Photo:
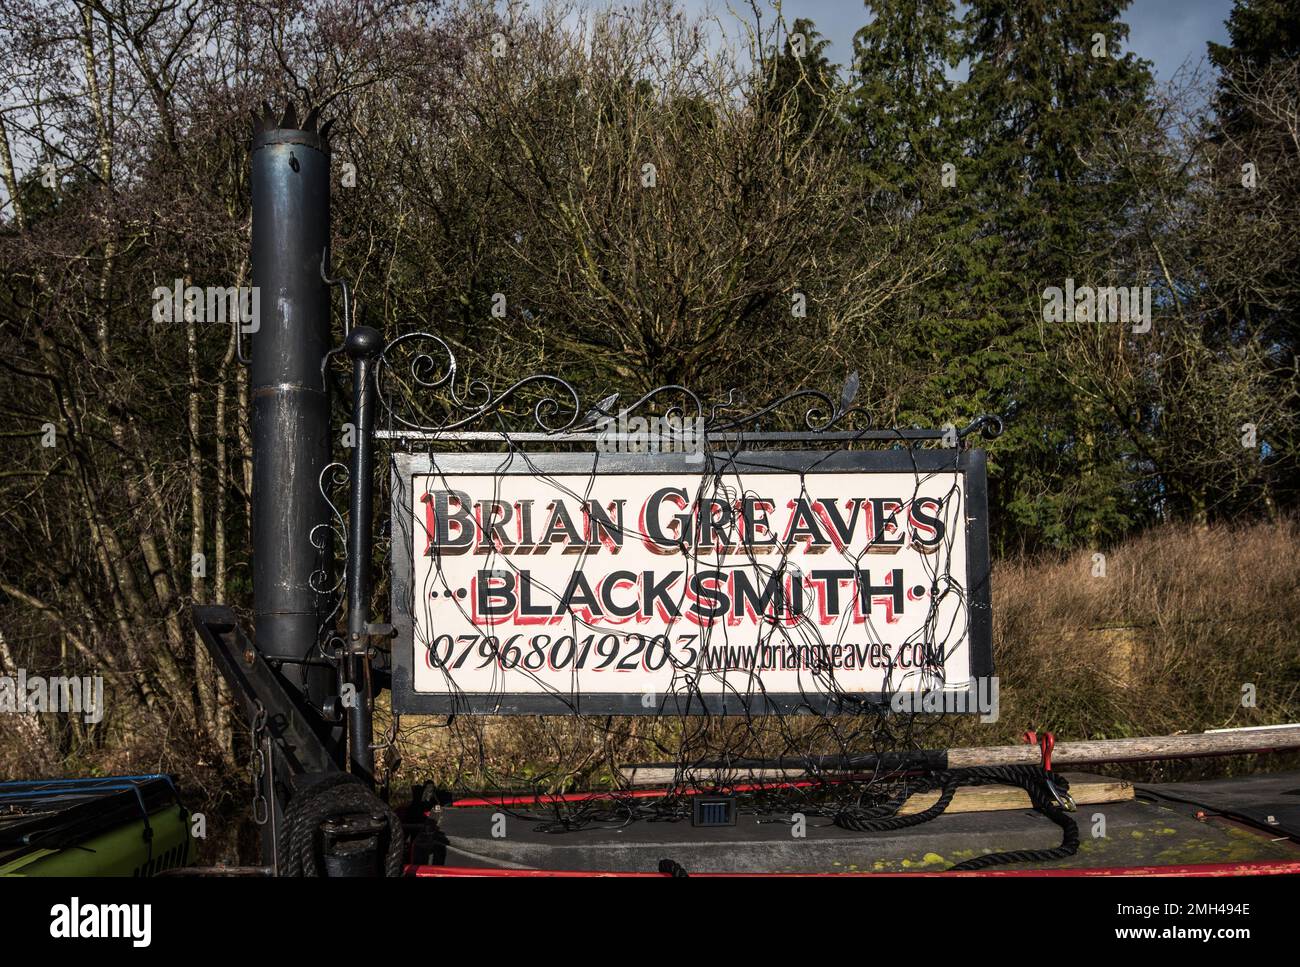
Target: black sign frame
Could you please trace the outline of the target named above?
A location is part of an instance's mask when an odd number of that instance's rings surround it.
[[[976,684],[993,676],[986,453],[979,449],[897,447],[889,450],[839,451],[755,451],[688,453],[613,453],[589,452],[471,453],[400,452],[392,455],[392,545],[391,612],[395,633],[392,658],[392,707],[395,714],[483,714],[506,715],[545,714],[639,715],[672,714],[836,714],[860,710],[865,705],[889,707],[891,694],[875,692],[845,696],[829,694],[772,693],[667,695],[647,708],[642,693],[596,692],[560,696],[547,693],[481,693],[417,692],[414,688],[413,558],[411,544],[400,536],[416,533],[410,501],[413,477],[431,474],[530,475],[537,471],[548,474],[712,474],[867,473],[906,472],[919,474],[956,473],[964,477],[967,567],[965,588],[969,611],[967,626],[971,681],[967,689],[944,689],[962,711],[980,712]]]

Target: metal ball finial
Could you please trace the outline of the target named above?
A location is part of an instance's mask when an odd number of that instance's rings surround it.
[[[352,328],[345,342],[345,350],[351,357],[356,358],[374,357],[381,351],[383,343],[383,337],[375,328],[362,325]]]

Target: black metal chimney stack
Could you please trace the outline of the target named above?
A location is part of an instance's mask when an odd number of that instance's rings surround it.
[[[311,538],[314,527],[328,535],[328,509],[320,489],[320,478],[331,457],[328,398],[322,375],[322,359],[330,348],[330,295],[322,275],[322,262],[330,237],[330,160],[326,126],[318,133],[314,110],[300,126],[292,103],[278,121],[268,107],[256,127],[252,147],[252,280],[259,289],[260,318],[251,343],[251,389],[253,468],[252,567],[256,641],[259,649],[317,709],[332,708],[338,694],[336,671],[315,648],[324,613],[322,596],[313,590],[309,579],[323,561]],[[322,738],[341,756],[341,728]]]

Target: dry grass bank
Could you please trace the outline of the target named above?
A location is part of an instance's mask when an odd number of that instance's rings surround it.
[[[1003,683],[1003,720],[1008,727],[1040,726],[1070,737],[1102,738],[1296,721],[1300,713],[1300,526],[1295,519],[1199,529],[1186,526],[1156,528],[1105,553],[1105,576],[1094,576],[1093,552],[1079,552],[1057,561],[1002,561],[994,570],[995,657]],[[1243,705],[1243,695],[1253,690],[1254,708]]]

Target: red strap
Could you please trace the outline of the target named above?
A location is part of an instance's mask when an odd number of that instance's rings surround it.
[[[1031,730],[1024,732],[1024,741],[1028,744],[1039,745],[1042,757],[1042,767],[1047,771],[1051,771],[1051,758],[1055,743],[1054,733],[1046,732],[1040,737],[1036,731]]]

